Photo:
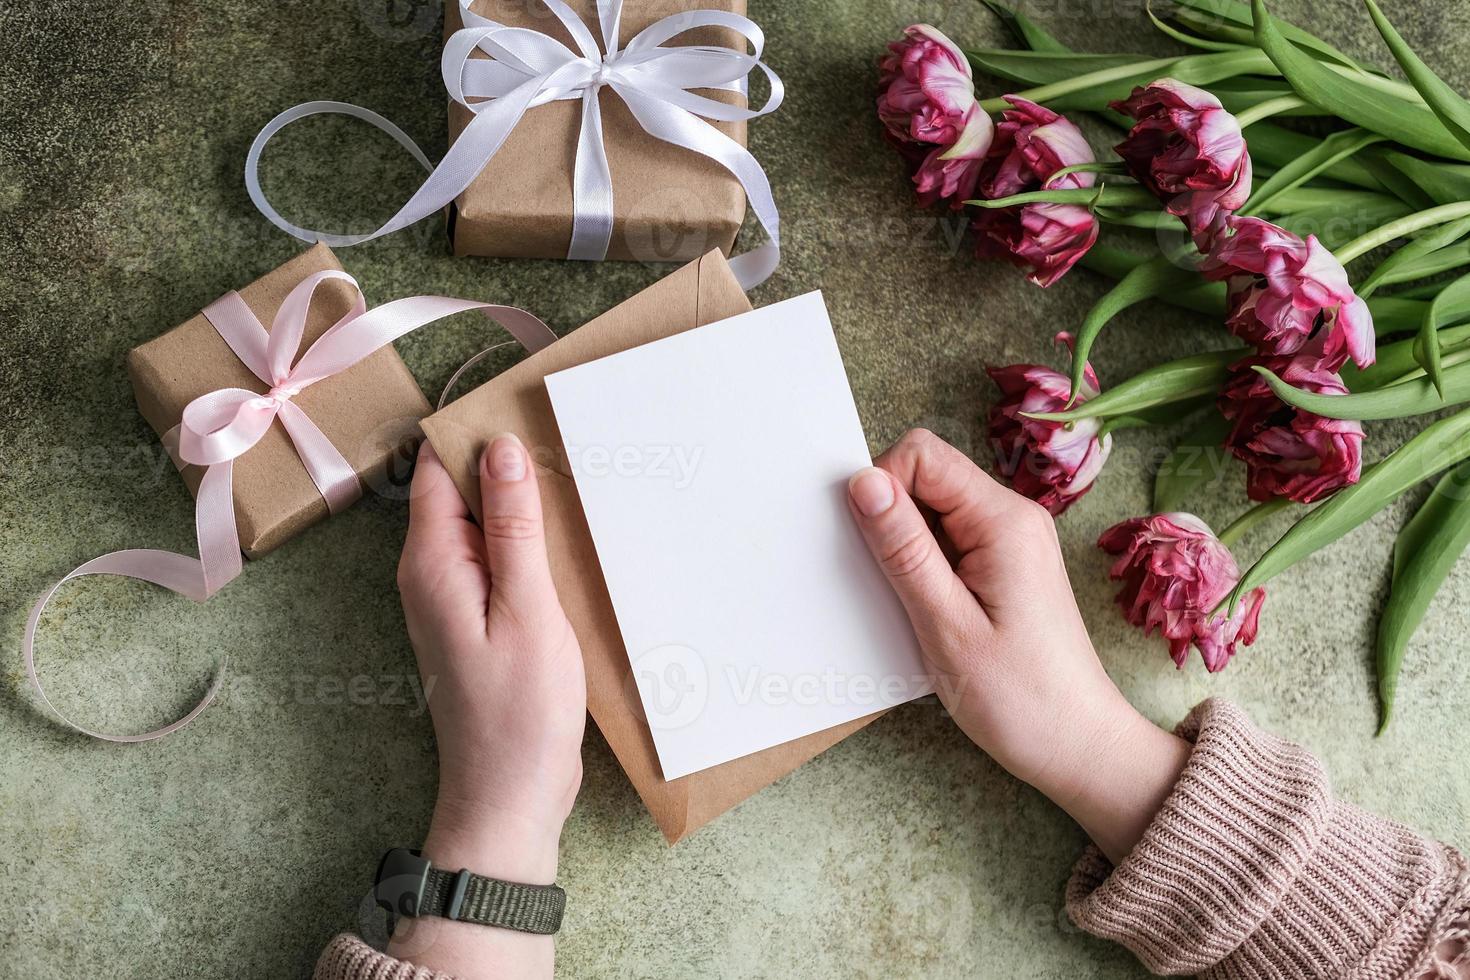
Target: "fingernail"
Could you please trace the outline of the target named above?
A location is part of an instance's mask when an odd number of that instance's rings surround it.
[[[505,482],[515,482],[524,479],[526,472],[526,457],[524,448],[518,437],[510,433],[505,433],[495,437],[492,441],[487,455],[490,474],[494,480]]]
[[[849,483],[849,492],[858,510],[867,517],[876,517],[887,511],[895,501],[891,479],[886,473],[879,469],[870,467],[859,472],[852,477]]]

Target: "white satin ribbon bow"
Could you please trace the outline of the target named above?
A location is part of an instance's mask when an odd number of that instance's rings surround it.
[[[408,135],[381,115],[353,104],[323,101],[300,104],[276,116],[258,133],[246,157],[246,185],[252,200],[266,218],[293,236],[335,247],[353,245],[400,230],[443,208],[462,193],[496,154],[527,111],[552,101],[579,99],[584,106],[573,180],[574,220],[568,259],[599,261],[605,258],[612,233],[612,183],[602,135],[600,92],[608,87],[622,98],[641,127],[655,138],[714,159],[737,177],[771,242],[731,260],[737,278],[747,290],[767,279],[779,263],[779,216],[765,172],[749,151],[706,121],[750,120],[777,110],[785,96],[781,81],[761,59],[765,38],[759,26],[744,16],[725,11],[697,10],[674,14],[655,22],[619,49],[619,29],[623,0],[597,0],[603,48],[564,0],[542,0],[573,37],[577,51],[536,30],[506,26],[470,11],[470,0],[459,0],[464,27],[447,40],[440,65],[450,97],[475,115],[436,168]],[[405,205],[379,229],[363,235],[332,235],[292,225],[265,199],[257,175],[261,153],[269,139],[292,121],[322,113],[351,115],[379,127],[404,146],[431,175]],[[760,109],[743,108],[693,93],[696,88],[745,91],[749,73],[758,67],[770,81],[770,97]],[[713,45],[664,47],[665,41],[702,26],[732,29],[752,45],[753,54]],[[470,57],[478,50],[490,58]]]

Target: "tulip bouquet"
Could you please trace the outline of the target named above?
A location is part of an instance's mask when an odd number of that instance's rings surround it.
[[[1470,401],[1470,107],[1412,51],[1373,0],[1365,7],[1406,82],[1358,62],[1320,38],[1270,15],[1263,0],[1178,0],[1167,14],[1146,10],[1152,24],[1186,49],[1171,57],[1073,52],[1035,22],[993,0],[981,0],[1021,38],[1023,50],[967,50],[927,24],[911,27],[880,62],[879,120],[910,168],[920,204],[967,211],[979,256],[1013,262],[1038,286],[1052,286],[1079,264],[1119,280],[1064,341],[1073,355],[1068,373],[1033,364],[989,369],[1002,394],[989,423],[1001,473],[1058,517],[1099,479],[1119,430],[1189,418],[1188,431],[1156,477],[1153,515],[1125,520],[1103,533],[1098,546],[1117,558],[1110,575],[1123,583],[1117,600],[1130,623],[1162,633],[1180,667],[1194,647],[1212,672],[1256,638],[1266,581],[1345,535],[1418,483],[1438,477],[1434,490],[1397,538],[1391,592],[1377,634],[1382,723],[1390,717],[1400,659],[1432,596],[1470,540],[1470,411],[1444,411]],[[1105,390],[1087,358],[1105,326],[1131,305],[1154,298],[1219,317],[1236,345],[1155,366]],[[1182,463],[1217,445],[1244,463],[1250,508],[1220,534],[1181,507],[1213,474]],[[1364,421],[1431,415],[1429,425],[1369,467],[1363,466]],[[1243,574],[1230,549],[1248,529],[1287,507],[1301,515]],[[1099,159],[1074,121],[1085,113],[1121,130],[1113,159]],[[976,93],[976,76],[991,76],[1017,91],[987,100]],[[1103,225],[1125,242],[1155,233],[1147,252],[1098,242]]]

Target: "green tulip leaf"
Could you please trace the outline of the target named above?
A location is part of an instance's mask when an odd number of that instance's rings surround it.
[[[1235,41],[1221,41],[1198,36],[1176,28],[1158,17],[1154,12],[1152,0],[1148,0],[1145,4],[1147,15],[1155,28],[1170,38],[1188,46],[1207,51],[1235,50],[1248,45]]]
[[[1421,279],[1470,265],[1470,239],[1443,247],[1404,263],[1390,272],[1384,280],[1384,284],[1394,284]],[[1445,285],[1442,281],[1426,286],[1432,296]]]
[[[1426,106],[1409,102],[1349,73],[1334,72],[1287,39],[1268,14],[1263,0],[1251,0],[1257,43],[1303,99],[1325,109],[1358,126],[1389,137],[1408,146],[1457,160],[1470,160],[1470,149],[1453,136]]]
[[[1470,401],[1470,364],[1461,364],[1441,370],[1442,391],[1430,377],[1421,377],[1367,391],[1342,395],[1326,395],[1304,391],[1292,386],[1264,367],[1255,367],[1282,401],[1297,408],[1327,418],[1365,421],[1401,418],[1431,413],[1452,405]]]
[[[1466,148],[1470,148],[1470,104],[1441,79],[1417,56],[1387,19],[1375,0],[1364,0],[1380,34],[1412,85],[1424,98],[1425,103],[1446,129]]]
[[[1146,56],[1125,54],[1090,54],[1004,49],[978,49],[964,52],[972,66],[977,72],[1029,87],[1043,86],[1066,81],[1078,76],[1097,71],[1127,67],[1150,60]]]
[[[1160,300],[1174,306],[1196,311],[1218,319],[1224,315],[1226,290],[1224,283],[1210,282],[1200,280],[1191,288],[1159,296]],[[1147,262],[1148,258],[1102,244],[1096,244],[1081,258],[1081,265],[1117,281],[1125,278],[1134,268]]]
[[[1401,200],[1409,204],[1418,212],[1432,207],[1437,202],[1434,196],[1430,194],[1414,179],[1405,174],[1402,169],[1394,166],[1383,153],[1379,152],[1364,153],[1360,161],[1364,168],[1383,184],[1386,189]]]
[[[1242,75],[1277,74],[1277,70],[1267,55],[1254,47],[1186,56],[1175,62],[1168,73],[1169,77],[1196,86],[1207,86]],[[1157,80],[1158,75],[1141,84]]]
[[[1200,422],[1178,442],[1168,458],[1160,466],[1155,476],[1153,491],[1153,513],[1169,513],[1182,510],[1184,503],[1193,492],[1217,480],[1223,474],[1216,463],[1225,461],[1227,457],[1219,450],[1230,430],[1230,423],[1216,410],[1211,408]]]
[[[1314,234],[1328,249],[1334,250],[1354,239],[1356,232],[1364,228],[1378,227],[1413,213],[1412,207],[1399,199],[1386,195],[1349,191],[1338,191],[1331,195],[1335,200],[1313,207],[1287,211],[1272,220],[1301,237]],[[1293,197],[1313,189],[1299,188],[1275,196],[1264,211],[1269,213],[1290,202]]]
[[[1104,326],[1122,311],[1142,301],[1178,290],[1188,289],[1198,284],[1199,278],[1196,270],[1175,266],[1164,256],[1160,256],[1133,269],[1094,305],[1077,331],[1071,371],[1071,388],[1074,399],[1081,386],[1084,369],[1094,343]]]
[[[988,50],[967,52],[972,64],[979,70],[1015,80],[1023,80],[1023,74],[1051,79],[1016,94],[1059,111],[1106,111],[1111,102],[1127,98],[1134,89],[1167,76],[1201,87],[1244,74],[1279,74],[1269,58],[1259,50],[1254,48],[1150,60],[1134,55],[1084,55]],[[1003,99],[991,99],[980,103],[989,110],[1004,108]],[[1132,122],[1124,118],[1122,123],[1126,129]],[[1079,62],[1079,58],[1092,58],[1092,62]],[[1055,77],[1065,70],[1068,77]]]
[[[1424,197],[1438,204],[1447,204],[1470,199],[1470,167],[1445,161],[1430,162],[1394,150],[1382,149],[1375,152],[1375,156],[1404,176],[1409,184],[1417,188]]]
[[[1062,53],[1069,50],[1066,46],[1043,28],[1036,24],[1020,12],[995,0],[982,0],[986,7],[1019,39],[1033,51]]]
[[[1318,138],[1266,122],[1259,122],[1245,128],[1244,133],[1253,162],[1279,168],[1289,165],[1292,161],[1314,149],[1320,142]],[[1359,160],[1345,159],[1328,168],[1321,176],[1370,190],[1381,192],[1387,189]]]
[[[1470,457],[1470,411],[1464,411],[1429,425],[1388,457],[1364,471],[1358,483],[1344,488],[1301,518],[1249,568],[1221,609],[1234,609],[1241,596],[1327,545],[1333,543],[1378,513],[1410,487]]]
[[[1377,640],[1377,681],[1380,704],[1380,735],[1392,717],[1398,679],[1407,645],[1420,624],[1430,602],[1470,542],[1470,464],[1462,463],[1458,468],[1444,475],[1396,539],[1390,595],[1379,620]]]
[[[1190,356],[1153,367],[1105,390],[1098,396],[1067,411],[1055,413],[1028,413],[1029,417],[1053,421],[1070,422],[1088,418],[1121,415],[1135,415],[1158,406],[1190,401],[1214,395],[1228,377],[1228,366],[1248,354],[1246,350],[1239,348]],[[1074,355],[1074,365],[1082,363],[1079,355]]]
[[[1149,257],[1142,256],[1098,242],[1081,258],[1081,265],[1114,279],[1122,279],[1136,267],[1149,261]]]
[[[1385,137],[1380,134],[1356,128],[1335,133],[1324,139],[1311,150],[1286,164],[1256,189],[1241,210],[1245,213],[1255,213],[1269,205],[1274,196],[1298,187],[1322,173],[1335,164],[1350,157],[1370,145],[1383,141]]]
[[[1354,395],[1384,388],[1414,375],[1417,363],[1414,349],[1417,341],[1417,336],[1379,346],[1375,363],[1366,368],[1359,369],[1349,363],[1341,369],[1340,374],[1348,388]],[[1470,343],[1470,324],[1439,330],[1439,347],[1446,358],[1458,361]],[[1422,308],[1428,304],[1413,304]]]
[[[1187,24],[1198,33],[1213,37],[1219,37],[1245,44],[1256,44],[1252,29],[1255,23],[1249,4],[1235,0],[1176,0],[1180,9],[1173,15],[1175,19]],[[1346,54],[1319,38],[1281,19],[1276,25],[1281,34],[1298,46],[1332,62],[1362,72],[1362,67]]]
[[[1470,305],[1470,275],[1465,275],[1448,284],[1430,303],[1425,313],[1420,331],[1414,342],[1413,348],[1416,361],[1421,365],[1443,401],[1447,396],[1444,374],[1441,362],[1440,327],[1449,322],[1466,307]]]
[[[1181,418],[1187,417],[1204,408],[1215,399],[1211,396],[1205,396],[1174,403],[1170,403],[1142,409],[1135,413],[1109,416],[1099,428],[1099,437],[1118,431],[1129,429],[1172,426]]]
[[[1422,278],[1455,267],[1459,264],[1443,265],[1446,260],[1454,261],[1454,253],[1440,256],[1437,262],[1431,258],[1470,233],[1470,217],[1427,230],[1387,257],[1356,290],[1359,297],[1368,298],[1380,285]]]

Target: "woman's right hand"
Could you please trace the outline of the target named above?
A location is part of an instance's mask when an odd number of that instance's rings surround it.
[[[1074,816],[1114,861],[1130,851],[1173,784],[1188,755],[1188,744],[1151,724],[1127,703],[1099,662],[1075,604],[1051,517],[1041,506],[999,485],[962,453],[925,430],[913,430],[849,481],[850,505],[871,550],[906,609],[943,703],[964,732],[1012,774],[1039,789]]]

